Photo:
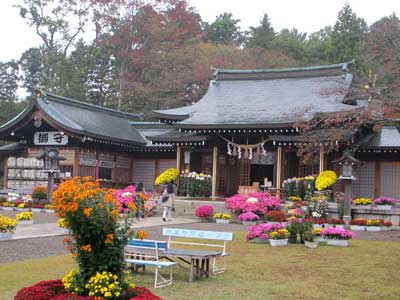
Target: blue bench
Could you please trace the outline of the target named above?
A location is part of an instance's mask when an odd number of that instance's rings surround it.
[[[125,258],[125,262],[130,265],[141,266],[155,266],[155,271],[154,288],[158,288],[170,285],[172,284],[172,267],[178,264],[176,262],[166,261],[160,261],[160,252],[164,252],[167,248],[167,243],[164,241],[147,240],[133,239],[129,240],[124,252]],[[166,278],[161,274],[159,269],[169,269],[169,278]]]
[[[167,247],[169,252],[174,249],[170,249],[172,245],[187,245],[207,247],[218,248],[222,251],[216,252],[213,256],[213,261],[212,274],[218,274],[223,273],[226,269],[226,262],[225,257],[228,255],[227,250],[227,242],[233,240],[233,233],[231,232],[206,231],[202,230],[197,230],[174,228],[163,228],[162,235],[168,237]],[[182,238],[198,239],[203,240],[208,240],[207,243],[194,242],[182,241]],[[217,265],[217,258],[223,258],[223,267],[219,268]],[[214,240],[214,243],[210,242]],[[179,238],[179,240],[175,239]]]

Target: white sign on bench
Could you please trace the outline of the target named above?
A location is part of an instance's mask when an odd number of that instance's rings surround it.
[[[197,246],[203,246],[220,248],[223,250],[219,256],[223,258],[224,267],[218,268],[216,264],[216,256],[213,260],[213,274],[217,274],[222,273],[226,270],[226,263],[225,258],[228,254],[226,251],[227,241],[233,241],[233,232],[221,232],[215,231],[195,230],[186,229],[170,228],[163,228],[162,235],[168,237],[168,248],[170,248],[172,244],[192,245]],[[176,241],[175,238],[181,238],[202,239],[220,241],[224,242],[221,244],[213,243],[215,244],[194,242]]]

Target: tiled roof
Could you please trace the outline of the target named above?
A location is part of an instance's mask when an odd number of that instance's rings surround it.
[[[154,112],[161,119],[174,119],[179,121],[177,126],[183,128],[216,128],[260,126],[281,126],[291,124],[298,121],[311,119],[318,113],[328,113],[353,109],[357,107],[342,103],[349,89],[353,76],[347,72],[347,64],[338,64],[336,65],[302,68],[267,70],[216,70],[214,74],[215,78],[210,84],[208,91],[197,103],[185,107]]]

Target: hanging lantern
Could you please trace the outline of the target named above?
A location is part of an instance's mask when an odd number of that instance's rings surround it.
[[[231,156],[232,154],[231,143],[227,143],[227,154]]]
[[[265,145],[264,141],[261,145],[262,154],[263,156],[267,156],[267,152],[264,147],[264,143]]]
[[[249,159],[252,160],[253,156],[253,149],[251,148],[249,148]]]
[[[242,157],[241,150],[240,146],[238,146],[238,159],[241,159]]]

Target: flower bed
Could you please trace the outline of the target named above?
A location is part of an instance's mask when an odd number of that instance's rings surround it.
[[[65,289],[63,284],[61,280],[50,280],[38,282],[34,285],[24,288],[18,291],[14,299],[17,300],[93,300],[100,299],[90,296],[82,296],[70,293]],[[135,287],[128,290],[126,294],[128,296],[123,298],[125,300],[160,300],[162,299],[151,292],[151,291],[144,287]]]
[[[272,197],[266,192],[260,193],[251,193],[247,195],[238,194],[229,198],[227,198],[225,203],[227,208],[233,212],[239,214],[245,212],[251,212],[256,213],[260,215],[264,215],[267,211],[271,210],[275,210],[279,209],[280,205],[280,201],[276,197]]]

